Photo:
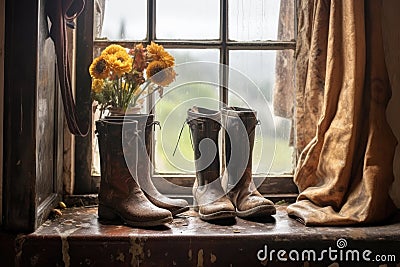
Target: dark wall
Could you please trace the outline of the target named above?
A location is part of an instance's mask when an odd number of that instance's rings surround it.
[[[5,35],[4,28],[5,20],[4,0],[0,0],[0,227],[2,223],[2,203],[3,173],[3,117],[4,97],[4,93],[3,95],[4,89],[4,33]]]
[[[58,197],[59,188],[56,182],[59,175],[57,169],[60,142],[58,141],[59,115],[59,110],[55,68],[56,64],[53,41],[48,37],[47,18],[44,11],[45,0],[25,0],[19,1],[5,0],[5,63],[4,106],[4,157],[3,224],[6,229],[17,231],[33,231],[45,216]]]
[[[400,28],[397,26],[400,25],[400,17],[397,11],[400,10],[400,1],[396,0],[383,0],[383,25],[384,45],[386,62],[388,70],[390,81],[392,88],[392,99],[390,100],[387,112],[388,120],[391,127],[399,142],[400,142],[400,122],[399,118],[400,110],[400,52],[399,48],[400,46]],[[400,208],[400,146],[398,145],[396,150],[394,162],[394,167],[395,181],[392,187],[392,196],[398,208]]]

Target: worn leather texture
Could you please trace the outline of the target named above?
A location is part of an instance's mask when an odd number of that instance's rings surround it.
[[[161,194],[155,186],[151,178],[151,154],[153,143],[154,127],[159,123],[154,121],[154,114],[127,114],[120,118],[132,119],[138,122],[138,150],[137,173],[137,181],[148,199],[155,205],[168,210],[174,215],[184,212],[189,210],[188,202],[183,199],[173,199]],[[109,118],[116,118],[114,115]]]
[[[99,220],[110,220],[119,219],[132,226],[153,226],[160,225],[172,221],[172,215],[168,210],[159,208],[151,203],[143,193],[135,179],[136,174],[135,169],[128,166],[137,166],[138,150],[137,121],[133,121],[112,119],[113,120],[102,120],[96,121],[96,129],[98,134],[100,155],[101,173],[101,180],[99,192]]]
[[[220,158],[218,150],[218,136],[221,128],[220,121],[220,112],[199,107],[194,107],[188,110],[188,115],[187,122],[189,126],[192,138],[195,159],[196,177],[196,181],[193,186],[193,195],[195,204],[198,209],[200,217],[204,220],[209,220],[236,217],[235,209],[228,197],[226,195],[221,185],[220,172]],[[214,145],[216,149],[214,155],[210,155],[209,152],[214,151],[206,146],[213,146]]]
[[[256,111],[251,109],[235,107],[222,108],[221,114],[225,137],[225,155],[226,167],[223,175],[224,187],[227,192],[228,196],[236,208],[237,215],[244,218],[249,217],[260,217],[269,216],[275,214],[276,210],[273,202],[263,197],[257,189],[254,183],[252,175],[252,164],[255,133],[255,129],[258,123]]]

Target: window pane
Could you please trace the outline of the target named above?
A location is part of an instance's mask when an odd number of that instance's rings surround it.
[[[142,40],[146,38],[147,30],[147,0],[105,0],[104,20],[100,37],[103,38],[107,38],[111,40]],[[101,21],[101,11],[100,13],[95,9],[96,19]]]
[[[275,65],[277,51],[230,51],[230,57],[231,69],[229,75],[229,105],[234,106],[249,107],[257,111],[258,118],[260,121],[260,125],[256,127],[256,135],[253,156],[253,172],[261,174],[272,173],[287,173],[292,172],[293,167],[292,158],[293,148],[289,145],[291,125],[290,120],[273,115],[272,102],[275,79]],[[251,80],[243,79],[242,75],[246,76]]]
[[[201,1],[195,0],[168,0],[170,1],[162,0],[156,2],[156,14],[157,18],[156,29],[156,36],[160,39],[215,39],[219,38],[219,18],[220,10],[219,1],[215,0],[205,0]]]
[[[241,41],[270,40],[289,40],[294,39],[294,0],[229,0],[228,4],[229,12],[229,39]]]
[[[211,49],[169,49],[168,51],[175,57],[177,65],[175,68],[177,75],[176,80],[165,89],[163,97],[156,100],[155,105],[155,109],[156,119],[160,122],[162,130],[156,129],[155,156],[155,171],[159,173],[194,173],[194,153],[192,148],[189,129],[185,122],[187,115],[187,110],[194,105],[215,109],[219,108],[218,96],[219,94],[219,88],[218,84],[219,80],[219,67],[218,63],[219,59],[219,51]],[[181,128],[185,124],[176,154],[172,156]],[[192,63],[195,61],[209,61],[203,62]]]

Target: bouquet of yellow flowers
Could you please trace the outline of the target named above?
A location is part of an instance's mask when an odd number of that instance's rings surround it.
[[[175,80],[176,74],[173,68],[175,62],[174,57],[164,50],[163,46],[151,42],[152,43],[144,47],[143,44],[138,44],[133,48],[129,50],[119,45],[113,44],[104,49],[99,57],[95,58],[89,68],[89,71],[92,78],[92,97],[99,105],[101,112],[107,109],[115,109],[124,112],[130,107],[141,107],[145,97],[157,91],[162,95],[163,87],[167,86]]]

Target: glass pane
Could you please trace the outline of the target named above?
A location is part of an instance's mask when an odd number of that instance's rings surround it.
[[[289,40],[294,39],[294,0],[229,0],[228,4],[229,10],[229,39],[241,41],[270,40]]]
[[[194,153],[192,148],[189,129],[185,122],[187,115],[187,110],[195,105],[215,109],[219,109],[219,88],[218,84],[219,80],[219,50],[203,49],[169,49],[168,51],[175,57],[177,65],[175,69],[177,76],[175,81],[164,89],[163,97],[155,100],[155,109],[156,119],[161,123],[161,130],[156,128],[155,157],[155,171],[159,173],[194,173]],[[173,157],[173,153],[181,129],[183,125],[185,126],[180,139],[178,149]]]
[[[167,1],[163,0],[156,3],[156,14],[157,18],[156,29],[156,36],[160,39],[215,39],[219,38],[219,27],[220,1],[214,0],[205,0],[201,1],[195,0],[188,0],[184,1],[180,0],[171,0]]]
[[[98,26],[96,31],[96,24],[95,26],[95,31],[102,33],[96,36],[103,38],[107,38],[110,40],[142,40],[146,38],[147,30],[147,0],[105,0],[105,7],[102,13],[101,4],[96,4],[95,9],[95,19],[97,24],[101,24],[101,19],[104,15],[102,27]]]
[[[258,174],[277,173],[291,173],[293,169],[292,157],[293,149],[290,145],[291,120],[282,118],[274,115],[273,110],[272,103],[276,72],[276,57],[277,51],[230,51],[230,57],[231,69],[229,75],[229,96],[228,100],[230,106],[238,106],[250,108],[256,110],[260,125],[256,127],[256,135],[253,156],[253,172]],[[247,76],[250,79],[243,79],[243,75]],[[292,71],[292,67],[284,70]],[[289,52],[292,56],[294,52]]]

